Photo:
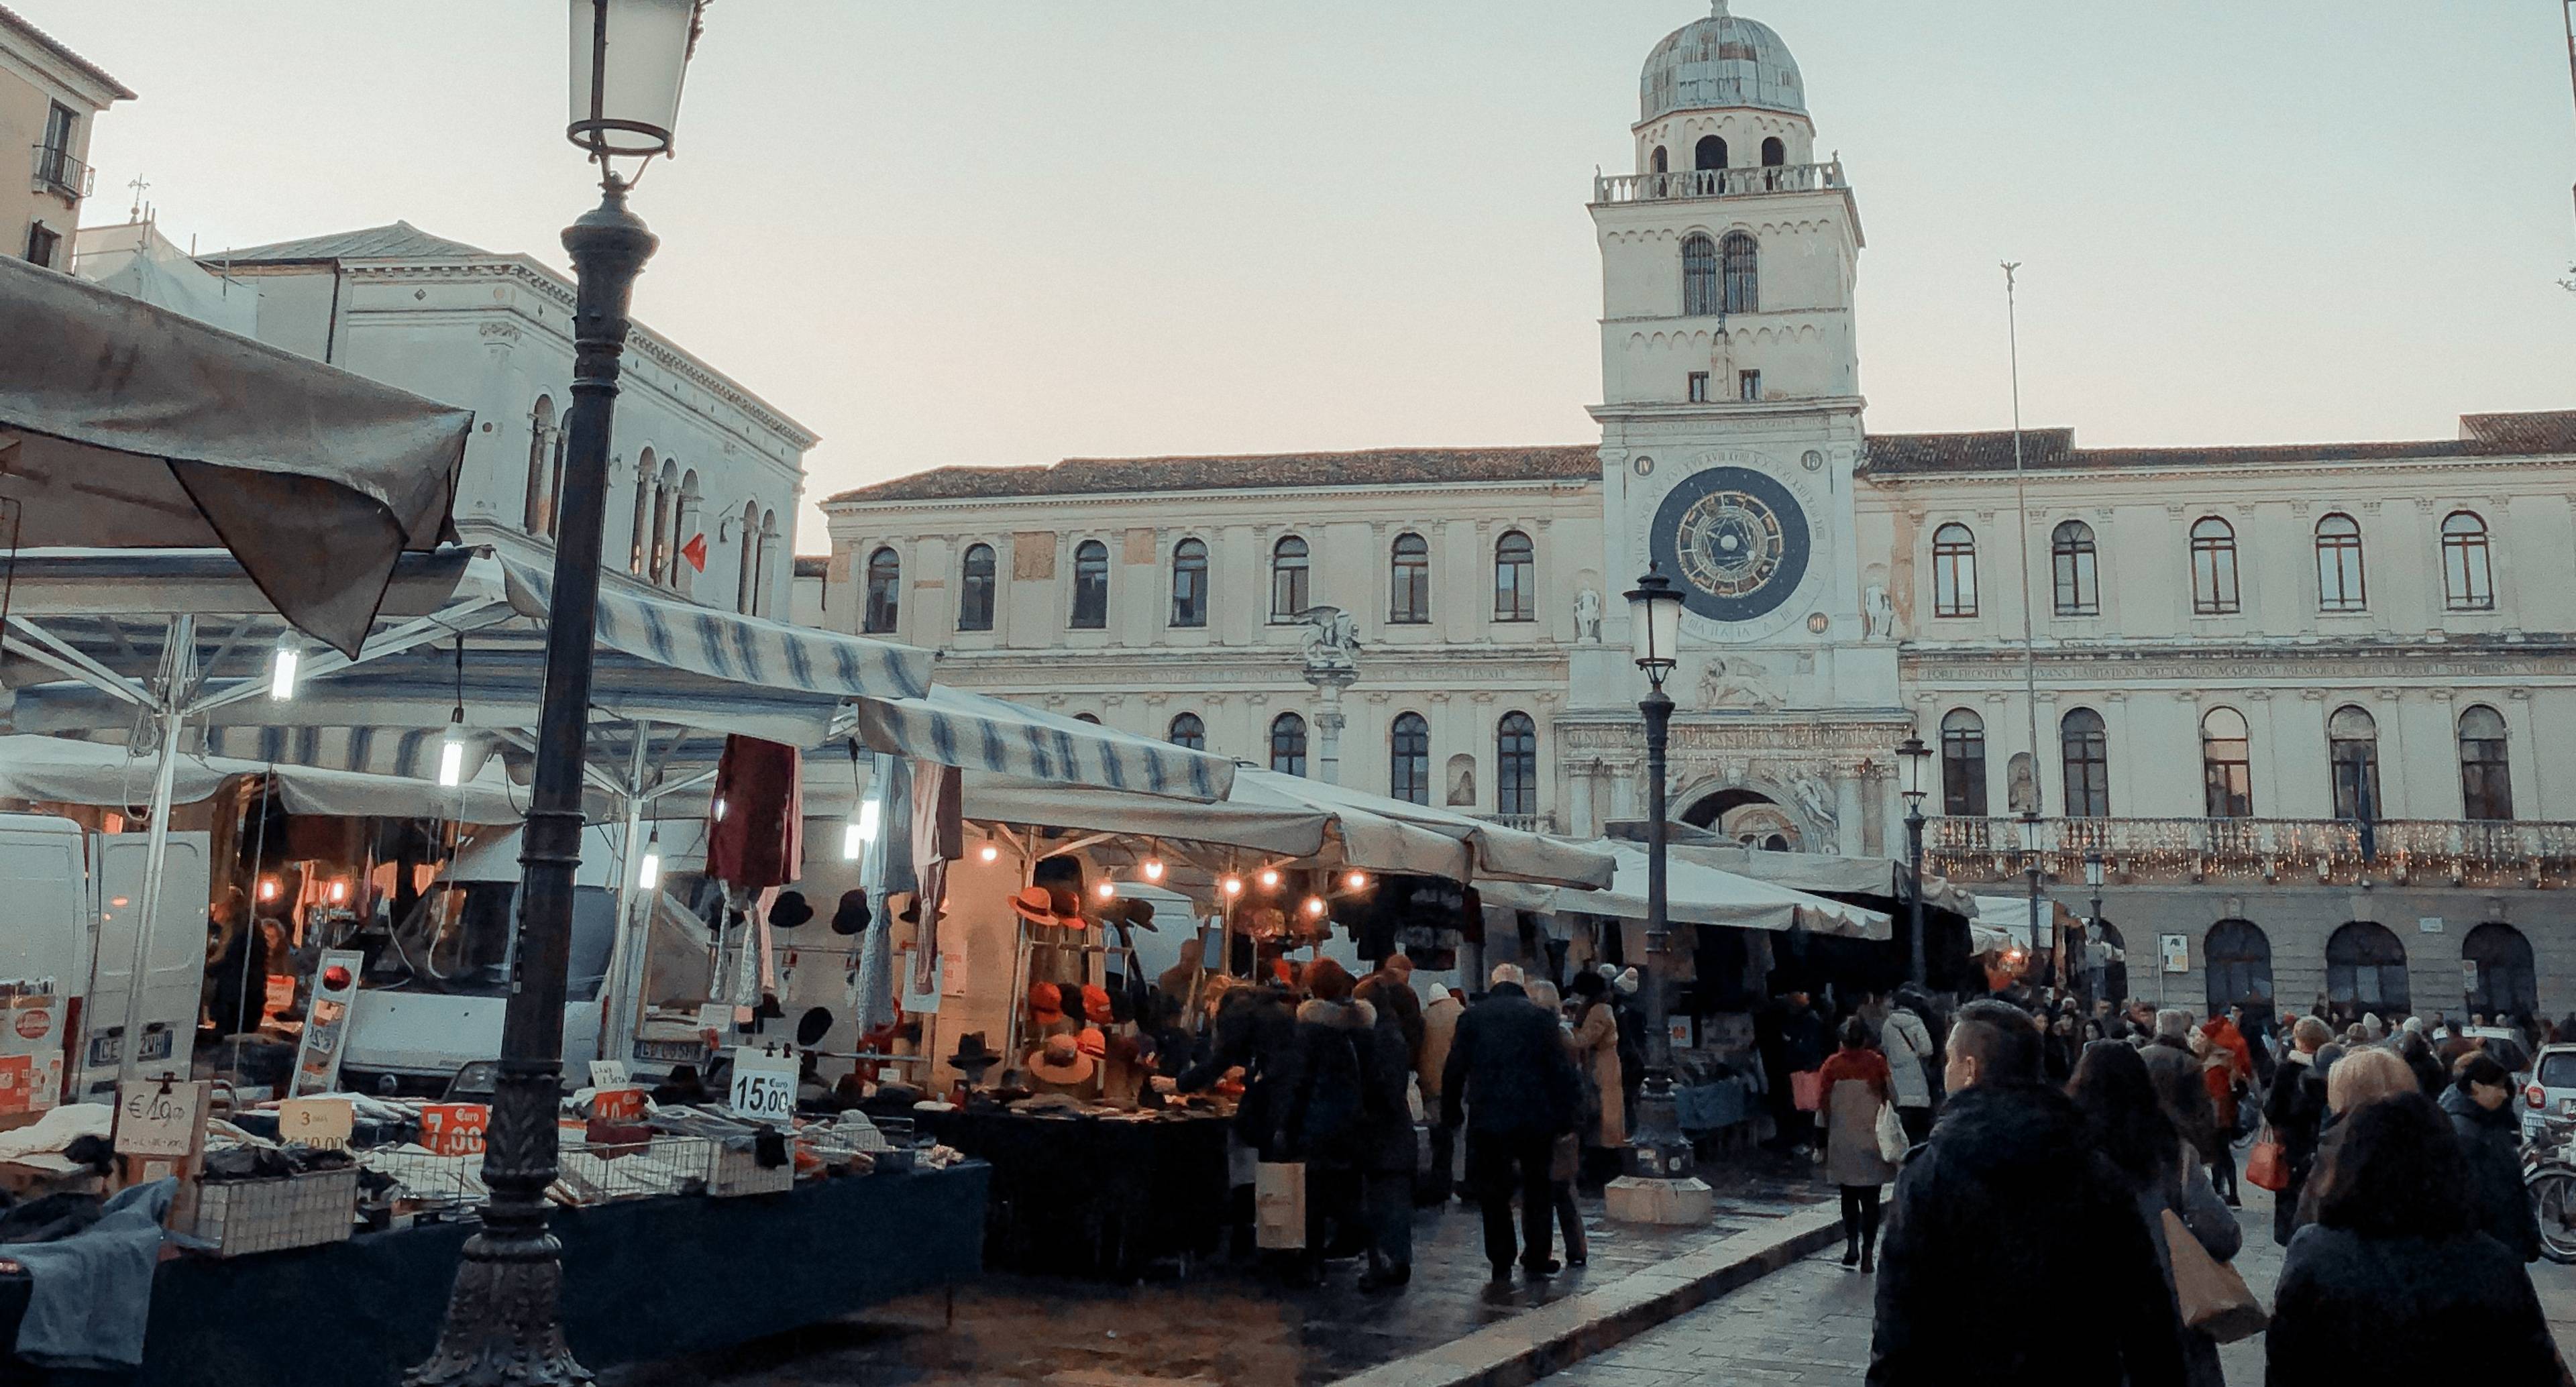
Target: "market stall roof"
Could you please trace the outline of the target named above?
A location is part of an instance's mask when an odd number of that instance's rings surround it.
[[[1674,922],[1778,931],[1800,926],[1818,934],[1878,940],[1891,938],[1890,919],[1884,914],[1673,857],[1667,862],[1667,917]],[[1616,856],[1616,878],[1606,890],[1557,889],[1550,891],[1518,887],[1483,888],[1486,904],[1550,913],[1577,913],[1641,921],[1647,915],[1648,853],[1637,845],[1606,839],[1597,841]]]
[[[262,605],[343,654],[354,654],[375,623],[399,555],[454,539],[450,513],[473,415],[218,329],[71,276],[8,258],[0,261],[0,495],[20,503],[11,543],[230,550],[264,598]]]
[[[1672,846],[1676,859],[1692,861],[1792,889],[1815,894],[1860,895],[1903,901],[1907,893],[1904,863],[1888,858],[1818,853],[1780,852],[1720,844],[1703,846]],[[1975,898],[1938,875],[1927,873],[1923,881],[1926,907],[1971,917],[1976,913]]]
[[[2048,947],[2056,923],[2075,923],[2079,918],[2047,896],[2041,897],[2040,940],[2032,940],[2030,898],[2026,895],[1974,897],[1978,912],[1970,921],[1972,953],[2011,947],[2027,948]]]
[[[220,756],[180,754],[174,766],[173,804],[195,803],[218,793],[225,782],[240,775],[272,775],[289,814],[439,817],[467,823],[515,823],[522,819],[528,794],[501,775],[497,762],[457,787],[439,787],[432,779],[323,769],[289,762],[271,763]],[[59,738],[26,735],[0,737],[0,798],[117,808],[145,804],[151,798],[158,755],[139,756],[119,746]]]

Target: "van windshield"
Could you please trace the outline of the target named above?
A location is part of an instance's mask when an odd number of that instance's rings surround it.
[[[506,996],[515,932],[517,882],[435,882],[390,937],[363,941],[370,957],[360,985],[367,988],[485,997]],[[616,896],[604,887],[578,887],[575,892],[568,969],[567,1001],[596,1000],[608,969],[616,925]]]

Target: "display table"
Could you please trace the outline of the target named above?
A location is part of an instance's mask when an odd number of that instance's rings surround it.
[[[920,1131],[993,1167],[986,1256],[992,1267],[1027,1273],[1132,1279],[1156,1259],[1204,1257],[1219,1250],[1229,1226],[1227,1138],[1233,1119],[1209,1113],[1141,1120],[961,1111],[914,1113]]]
[[[804,1182],[785,1194],[725,1199],[672,1196],[553,1211],[552,1228],[564,1247],[563,1321],[570,1348],[590,1368],[718,1350],[838,1317],[897,1297],[969,1280],[978,1272],[990,1169],[971,1161],[947,1170]],[[140,1387],[392,1387],[433,1348],[468,1225],[449,1224],[358,1237],[344,1243],[220,1261],[190,1257],[163,1263],[157,1276]],[[28,1289],[23,1276],[0,1279],[0,1345],[13,1343]]]

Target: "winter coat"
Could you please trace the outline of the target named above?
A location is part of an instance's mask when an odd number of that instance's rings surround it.
[[[2168,1209],[2180,1218],[2194,1239],[2211,1258],[2224,1263],[2234,1258],[2242,1247],[2243,1231],[2233,1211],[2218,1197],[2205,1166],[2194,1153],[2179,1147],[2174,1168],[2164,1177],[2135,1191],[2139,1213],[2155,1244],[2157,1256],[2169,1293],[2173,1285],[2172,1262],[2163,1215]],[[2188,1387],[2227,1387],[2217,1343],[2206,1334],[2182,1325],[2182,1347]]]
[[[2238,1120],[2237,1100],[2235,1091],[2237,1067],[2235,1059],[2226,1049],[2215,1049],[2202,1063],[2202,1082],[2209,1095],[2214,1124],[2223,1139],[2232,1140]]]
[[[1792,1073],[1817,1070],[1833,1048],[1825,1018],[1812,1008],[1796,1008],[1784,1004],[1779,1019],[1781,1058],[1786,1071]]]
[[[2290,1184],[2275,1200],[2274,1233],[2275,1242],[2286,1247],[2298,1224],[2298,1203],[2309,1175],[2315,1166],[2326,1112],[2326,1081],[2309,1057],[2284,1060],[2264,1101],[2263,1116],[2283,1148]]]
[[[1910,1152],[1898,1179],[1881,1249],[1869,1384],[1880,1387],[1976,1382],[1982,1387],[2145,1387],[2182,1381],[2181,1324],[2132,1193],[2086,1143],[2084,1119],[2064,1094],[2041,1086],[1987,1083],[1953,1094],[1930,1139]],[[2060,1313],[2070,1293],[2081,1293],[2085,1313]]]
[[[1616,1148],[1626,1145],[1623,1077],[1624,1073],[1619,1052],[1619,1036],[1614,1009],[1606,1001],[1588,1003],[1566,1041],[1578,1069],[1585,1071],[1597,1094],[1598,1116],[1584,1137],[1584,1144],[1602,1148]]]
[[[1358,994],[1369,999],[1380,1011],[1392,1011],[1402,1030],[1408,1063],[1419,1053],[1425,1035],[1423,1005],[1410,983],[1382,969],[1360,980]]]
[[[2479,1106],[2465,1088],[2456,1084],[2443,1090],[2439,1102],[2461,1143],[2470,1173],[2469,1195],[2479,1228],[2525,1263],[2540,1256],[2540,1233],[2521,1173],[2519,1121],[2510,1104],[2492,1111]]]
[[[2450,1080],[2444,1065],[2430,1048],[2412,1049],[2399,1051],[2425,1095],[2438,1101],[2449,1086]]]
[[[1891,1100],[1890,1066],[1884,1056],[1873,1050],[1843,1050],[1825,1061],[1820,1074],[1827,1123],[1825,1173],[1828,1182],[1844,1187],[1877,1187],[1896,1179],[1897,1166],[1881,1156],[1877,1141],[1878,1114]]]
[[[1455,994],[1447,994],[1425,1005],[1423,1013],[1424,1032],[1418,1056],[1418,1076],[1426,1107],[1435,1123],[1441,1119],[1438,1109],[1444,1069],[1452,1049],[1458,1020],[1465,1007]]]
[[[1459,1018],[1440,1086],[1444,1125],[1465,1126],[1471,1135],[1509,1138],[1558,1135],[1575,1131],[1581,1113],[1580,1082],[1556,1017],[1532,1001],[1520,984],[1502,983]]]
[[[1392,1134],[1401,1133],[1403,1160],[1396,1168],[1412,1169],[1414,1149],[1403,1096],[1402,1033],[1393,1024],[1381,1030],[1377,1011],[1367,1001],[1333,1002],[1309,1000],[1297,1007],[1294,1039],[1277,1082],[1277,1127],[1271,1146],[1289,1158],[1327,1169],[1370,1170],[1385,1167]]]
[[[1932,1102],[1931,1083],[1925,1065],[1936,1057],[1932,1040],[1925,1022],[1910,1009],[1900,1007],[1892,1011],[1881,1028],[1882,1045],[1897,1105],[1901,1108],[1929,1108]]]
[[[1295,1016],[1283,993],[1268,987],[1240,988],[1226,997],[1213,1021],[1213,1039],[1206,1057],[1175,1081],[1182,1092],[1204,1091],[1229,1069],[1240,1066],[1245,1070],[1245,1093],[1236,1110],[1236,1130],[1241,1139],[1270,1153],[1278,1128],[1276,1082],[1295,1043]]]
[[[2528,1275],[2513,1254],[2477,1233],[2442,1239],[2366,1236],[2353,1230],[2311,1226],[2301,1229],[2286,1251],[2265,1346],[2268,1387],[2349,1387],[2361,1383],[2553,1384],[2560,1380],[2550,1331]]]
[[[2160,1038],[2149,1042],[2140,1052],[2155,1085],[2160,1102],[2192,1150],[2206,1161],[2217,1161],[2226,1142],[2219,1130],[2201,1060],[2181,1043]]]

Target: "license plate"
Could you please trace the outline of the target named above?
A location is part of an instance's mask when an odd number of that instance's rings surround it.
[[[637,1043],[636,1051],[638,1058],[651,1061],[681,1063],[700,1063],[707,1057],[707,1049],[702,1042],[691,1040],[642,1040]]]
[[[143,1062],[169,1058],[173,1052],[173,1034],[166,1028],[147,1029],[140,1057]]]

